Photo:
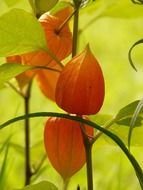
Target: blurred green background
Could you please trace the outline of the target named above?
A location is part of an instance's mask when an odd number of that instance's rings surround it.
[[[94,121],[100,124],[106,122],[118,112],[123,107],[133,101],[142,98],[143,94],[143,46],[141,45],[137,46],[133,51],[132,56],[138,70],[136,73],[131,67],[128,60],[128,52],[132,44],[143,37],[143,5],[135,5],[129,0],[109,0],[108,2],[105,0],[98,0],[81,9],[80,14],[79,41],[78,46],[79,52],[89,43],[92,50],[103,70],[105,79],[106,89],[106,95],[103,107],[100,112],[95,118],[93,116]],[[140,188],[134,171],[131,165],[125,156],[118,147],[113,144],[111,140],[103,136],[94,144],[93,151],[93,159],[94,181],[95,190],[140,190]],[[1,190],[10,190],[22,187],[24,182],[24,157],[23,159],[24,150],[23,121],[20,121],[5,128],[0,131],[0,184]],[[5,87],[0,90],[0,123],[4,122],[11,118],[23,114],[24,106],[23,101],[11,88]],[[43,143],[43,129],[46,118],[37,118],[35,119],[31,119],[31,156],[33,167],[37,165],[45,154]],[[30,108],[31,112],[46,111],[61,111],[57,106],[43,95],[37,85],[35,80],[32,89],[31,103]],[[62,186],[62,181],[60,177],[52,167],[47,158],[45,161],[43,166],[37,175],[33,177],[33,184],[42,180],[48,180],[60,187]],[[131,150],[142,166],[143,166],[143,132],[141,127],[134,130],[133,142]],[[81,190],[86,190],[86,172],[85,167],[70,179],[69,190],[75,190],[78,184],[80,184]],[[1,14],[10,9],[16,7],[31,11],[28,1],[20,0],[18,4],[14,0],[9,1],[3,0],[0,4],[0,10]],[[122,138],[126,141],[128,132],[128,126],[113,126],[113,130]],[[4,64],[4,59],[1,57],[0,62]]]

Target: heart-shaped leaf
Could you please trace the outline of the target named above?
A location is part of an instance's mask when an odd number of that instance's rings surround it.
[[[45,49],[47,48],[44,31],[43,30],[40,24],[37,20],[35,16],[21,9],[13,9],[8,12],[4,14],[0,17],[0,57],[4,57],[21,54],[34,51],[37,51],[41,49]]]

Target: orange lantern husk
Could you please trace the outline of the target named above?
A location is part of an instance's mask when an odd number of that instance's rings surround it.
[[[54,101],[55,101],[55,91],[58,78],[59,78],[60,72],[62,69],[60,65],[55,65],[55,66],[51,68],[55,69],[60,71],[59,72],[50,70],[41,70],[37,71],[36,76],[39,87],[45,96]]]
[[[89,46],[87,46],[85,50],[83,52],[76,56],[70,61],[67,64],[62,71],[58,80],[56,90],[56,101],[59,106],[61,108],[69,113],[71,113],[79,115],[86,115],[95,114],[99,111],[102,106],[104,98],[104,79],[103,74],[101,68],[96,59],[90,50]]]
[[[83,141],[82,135],[80,127],[80,123],[70,120],[62,118],[50,117],[46,123],[44,133],[44,142],[47,154],[50,161],[53,166],[56,170],[62,177],[64,180],[68,179],[74,174],[82,168],[86,161],[85,151]],[[86,131],[88,135],[93,136],[93,128],[89,127],[90,126],[85,126]]]
[[[48,48],[59,60],[63,60],[64,59],[71,53],[72,47],[72,32],[71,34],[68,24],[68,22],[59,32],[58,29],[61,25],[63,23],[63,19],[59,18],[63,16],[59,14],[58,16],[54,16],[50,15],[47,13],[43,14],[39,19],[39,23],[40,22],[42,27],[44,30]],[[47,52],[43,51],[39,51],[37,52],[27,53],[21,56],[24,64],[32,65],[53,66],[58,63],[54,60],[52,58]]]

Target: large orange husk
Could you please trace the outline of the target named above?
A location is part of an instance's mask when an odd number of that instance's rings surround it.
[[[69,113],[73,113],[79,115],[85,115],[96,114],[100,109],[103,103],[104,97],[104,80],[101,68],[96,59],[91,52],[89,46],[87,46],[85,50],[80,54],[76,56],[69,62],[67,64],[63,70],[62,71],[58,80],[56,90],[56,101],[59,106],[60,107]]]
[[[80,169],[84,164],[86,160],[85,152],[81,131],[80,126],[81,125],[77,122],[62,118],[50,117],[46,123],[44,133],[44,141],[47,154],[50,161],[53,166],[57,171],[63,178],[63,179],[67,179],[69,178]],[[85,129],[86,127],[87,134],[93,136],[93,128],[86,126]]]
[[[72,47],[72,35],[69,28],[68,23],[59,31],[58,32],[58,28],[62,25],[63,21],[64,20],[60,18],[64,12],[64,10],[62,10],[62,14],[59,12],[57,16],[48,15],[47,13],[43,14],[39,19],[39,21],[41,24],[44,30],[47,43],[47,46],[50,50],[59,60],[63,60],[65,58],[71,53]],[[52,66],[56,64],[56,62],[49,56],[47,52],[42,51],[38,51],[38,52],[29,53],[22,55],[22,59],[24,64],[35,65],[48,65]],[[65,8],[65,13],[67,16],[67,11]]]

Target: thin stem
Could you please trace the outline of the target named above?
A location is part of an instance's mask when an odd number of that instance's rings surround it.
[[[39,164],[34,171],[34,172],[31,171],[30,158],[30,129],[29,118],[25,118],[25,129],[24,127],[25,135],[25,185],[26,185],[30,184],[30,180],[32,176],[36,174],[40,169],[41,168],[46,157],[46,155],[44,155],[44,156],[40,162]],[[26,93],[24,93],[17,88],[12,84],[9,82],[7,82],[7,85],[11,87],[17,94],[21,96],[24,100],[25,115],[28,115],[29,113],[29,106],[30,98],[31,86],[32,80],[28,85]],[[61,72],[58,70],[52,69],[50,70],[52,70],[56,72]],[[44,68],[46,69],[50,69],[50,68]]]
[[[87,176],[87,182],[88,190],[93,190],[93,181],[92,164],[92,144],[89,139],[87,133],[86,135],[85,129],[83,124],[81,124],[81,128],[83,139],[86,155],[86,160]],[[75,5],[74,23],[73,26],[73,36],[72,53],[72,57],[74,57],[77,53],[78,36],[79,18],[79,13],[80,5],[82,1],[80,2],[78,2],[74,1]]]
[[[143,172],[141,167],[138,162],[135,158],[129,151],[124,143],[117,135],[110,131],[102,127],[91,121],[83,119],[83,118],[77,116],[73,116],[66,114],[61,113],[47,112],[38,112],[36,113],[32,113],[30,114],[17,117],[14,118],[9,120],[6,122],[0,125],[0,129],[1,129],[11,124],[20,120],[22,120],[26,118],[43,117],[57,117],[64,118],[76,121],[84,124],[85,125],[89,125],[94,128],[102,132],[110,138],[120,147],[127,157],[131,163],[136,172],[136,174],[140,183],[141,189],[143,190]]]
[[[72,52],[72,57],[74,57],[76,55],[77,51],[78,36],[78,31],[79,17],[79,11],[80,5],[76,5],[78,6],[75,8],[74,20],[73,29],[73,37]]]
[[[86,157],[86,162],[87,176],[87,184],[88,190],[93,190],[93,177],[92,162],[92,144],[89,142],[90,141],[86,139],[84,142]]]
[[[27,118],[29,117],[25,118],[25,185],[29,185],[30,184],[30,180],[32,175],[30,163],[30,127],[29,118]],[[31,81],[30,84],[28,86],[27,91],[24,98],[25,116],[26,115],[30,114],[29,113],[29,105],[30,99],[31,85]]]
[[[80,190],[80,186],[78,184],[77,189],[78,190]]]
[[[59,33],[60,33],[60,32],[71,18],[73,18],[71,17],[75,14],[76,10],[75,10],[70,14],[72,15],[68,15],[70,16],[65,20],[64,21],[59,27],[60,28],[56,29],[56,32]]]
[[[83,124],[81,122],[80,126],[81,126],[82,135],[85,149],[86,159],[86,163],[87,179],[87,184],[88,190],[93,190],[93,177],[92,162],[92,145],[93,145],[91,140],[90,140],[88,136],[85,132],[85,128]]]

